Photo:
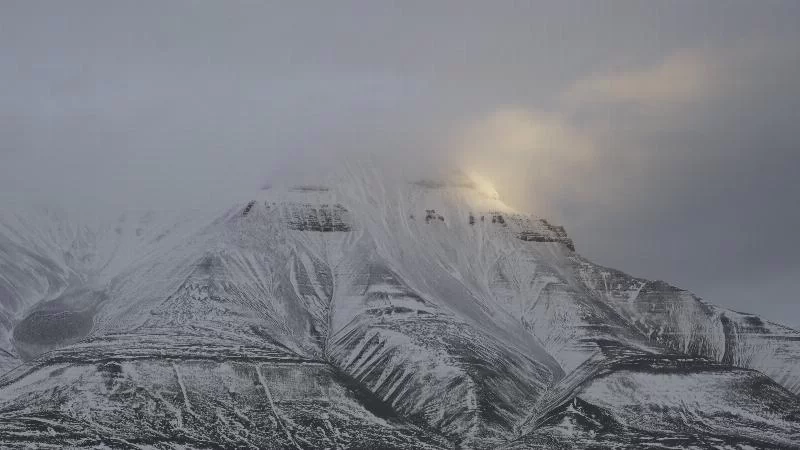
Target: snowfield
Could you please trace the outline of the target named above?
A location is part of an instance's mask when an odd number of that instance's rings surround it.
[[[316,184],[269,188],[227,209],[128,213],[106,217],[76,217],[48,209],[3,207],[0,217],[0,447],[221,448],[800,448],[800,333],[754,316],[722,309],[661,281],[638,279],[581,258],[564,228],[514,210],[465,175],[409,182],[364,165],[352,165]]]

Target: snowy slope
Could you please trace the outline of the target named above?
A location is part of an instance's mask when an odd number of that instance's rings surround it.
[[[568,448],[592,445],[743,445],[791,448],[799,437],[800,333],[749,315],[720,309],[666,283],[637,279],[584,260],[562,227],[510,209],[491,191],[463,175],[408,182],[366,165],[351,165],[316,183],[272,188],[223,210],[132,213],[109,217],[77,218],[34,208],[4,208],[0,217],[0,419],[0,441],[9,446],[44,441],[52,445],[170,446],[331,447],[444,448],[452,446],[546,448],[558,440]]]

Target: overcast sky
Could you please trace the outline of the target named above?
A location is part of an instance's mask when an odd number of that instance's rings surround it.
[[[159,1],[115,2],[0,1],[0,192],[7,198],[67,205],[158,205],[232,199],[280,173],[304,170],[353,151],[406,157],[423,165],[456,165],[485,174],[512,206],[562,222],[575,240],[578,251],[595,261],[643,277],[666,280],[718,304],[800,327],[800,226],[798,170],[800,166],[800,1],[782,1],[462,1],[361,2]]]

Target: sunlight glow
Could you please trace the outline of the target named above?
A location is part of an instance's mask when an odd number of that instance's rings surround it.
[[[484,177],[473,171],[468,171],[467,175],[474,184],[476,189],[481,193],[492,199],[498,200],[500,196],[496,189],[494,187],[490,180]]]

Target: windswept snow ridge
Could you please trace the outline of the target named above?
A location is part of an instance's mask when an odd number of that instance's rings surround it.
[[[4,208],[0,217],[0,446],[159,448],[212,447],[277,448],[798,448],[800,433],[800,333],[750,315],[721,309],[668,284],[635,278],[582,259],[563,227],[515,211],[464,175],[407,183],[368,166],[352,165],[336,175],[311,184],[271,188],[226,210],[129,213],[114,218],[76,219],[62,213],[33,208]]]

